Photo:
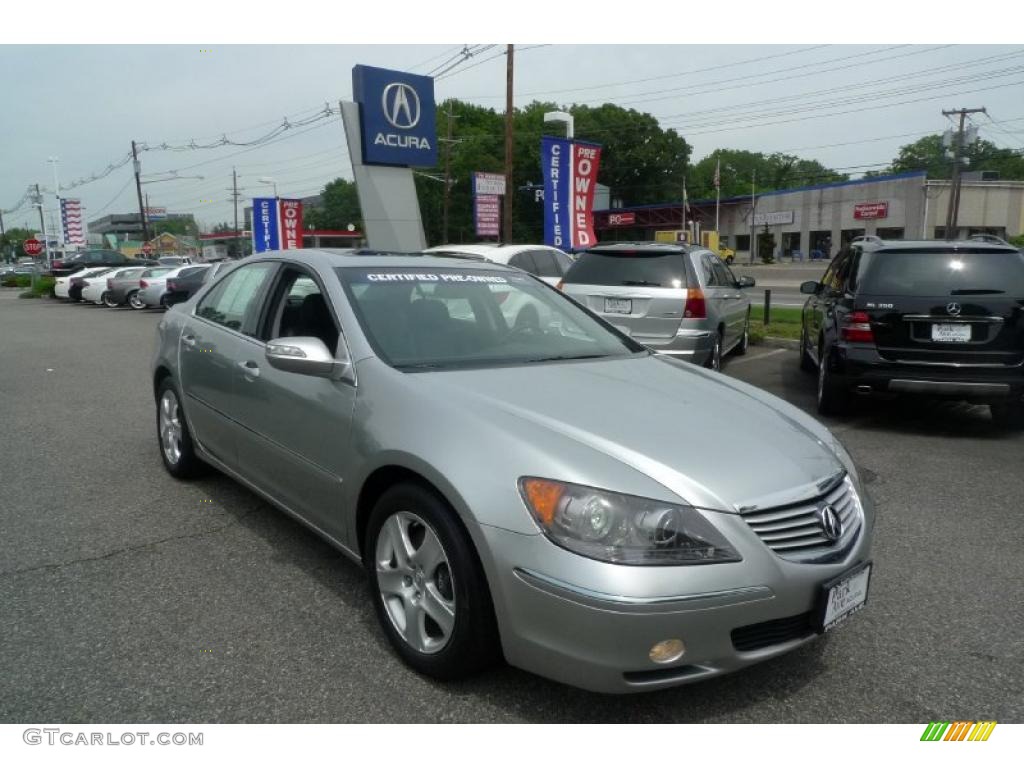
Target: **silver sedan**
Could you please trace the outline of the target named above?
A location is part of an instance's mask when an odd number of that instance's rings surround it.
[[[399,655],[414,669],[444,680],[464,676],[499,660],[566,683],[603,692],[636,692],[701,680],[783,654],[838,626],[866,605],[873,512],[849,454],[829,431],[802,411],[754,387],[653,352],[533,276],[500,265],[431,256],[365,255],[325,250],[294,250],[250,257],[161,318],[152,370],[157,435],[165,467],[176,478],[192,477],[212,466],[241,482],[324,537],[364,568],[381,628]],[[500,307],[520,294],[547,307],[544,324],[510,324]]]

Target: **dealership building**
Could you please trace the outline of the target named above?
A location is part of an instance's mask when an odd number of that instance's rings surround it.
[[[840,247],[861,234],[900,239],[945,238],[945,225],[951,186],[949,180],[931,180],[921,171],[761,193],[720,200],[719,229],[725,245],[735,250],[739,261],[750,256],[751,232],[762,233],[766,224],[776,243],[776,257],[804,258],[834,255]],[[956,238],[984,233],[1006,238],[1019,235],[1024,231],[1024,181],[982,180],[982,173],[963,175]],[[595,225],[601,242],[632,239],[653,240],[657,231],[682,229],[683,206],[680,202],[595,211]],[[688,219],[703,231],[715,229],[715,200],[691,201]]]

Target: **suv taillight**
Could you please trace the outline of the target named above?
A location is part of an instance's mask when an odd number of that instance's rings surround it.
[[[874,343],[874,338],[868,313],[861,311],[853,311],[843,320],[840,332],[841,337],[844,341],[868,343]]]
[[[149,287],[148,281],[144,280],[140,280],[140,288],[145,288]]]
[[[706,308],[705,297],[701,289],[688,289],[683,315],[687,319],[702,319],[706,318]]]

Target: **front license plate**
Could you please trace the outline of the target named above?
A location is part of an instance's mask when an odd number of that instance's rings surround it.
[[[931,335],[932,341],[940,342],[959,343],[969,342],[971,339],[971,327],[967,324],[933,324]]]
[[[872,564],[868,562],[857,566],[853,569],[822,585],[817,614],[818,632],[824,632],[830,630],[854,614],[866,605]]]
[[[632,299],[627,299],[605,298],[605,313],[616,314],[632,314]]]

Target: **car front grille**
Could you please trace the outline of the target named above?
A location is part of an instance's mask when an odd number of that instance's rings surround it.
[[[772,620],[738,628],[731,630],[731,639],[735,650],[743,652],[755,651],[764,648],[807,637],[814,634],[811,611],[799,615]]]
[[[766,545],[783,559],[800,562],[829,562],[841,558],[856,539],[863,524],[863,511],[859,497],[849,476],[845,475],[839,483],[821,497],[794,505],[763,510],[754,510],[742,514],[743,519]],[[842,522],[842,534],[833,542],[826,535],[818,514],[828,504],[833,508]]]

